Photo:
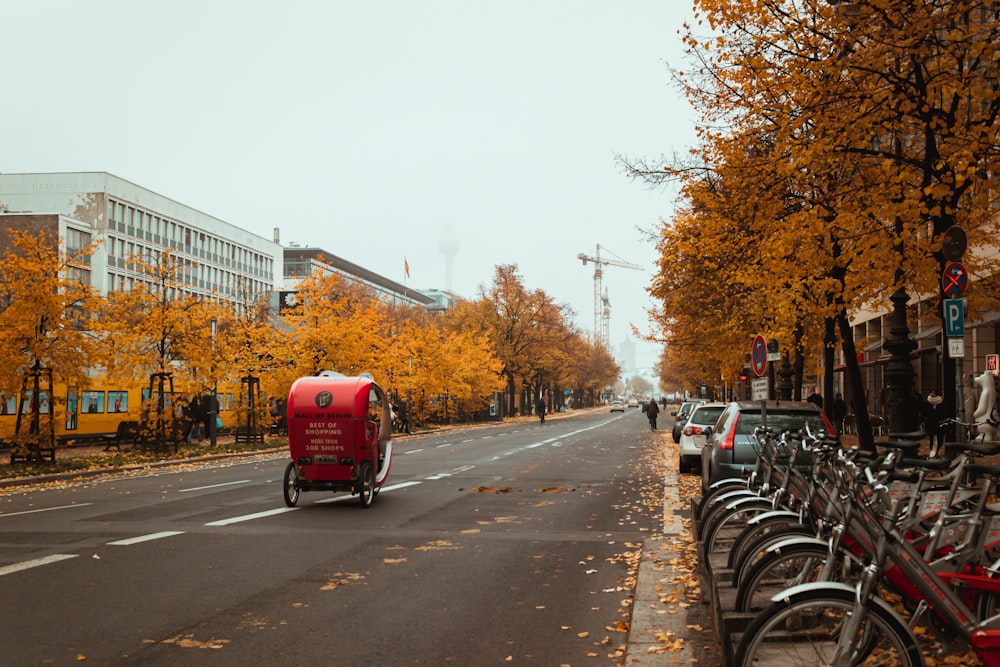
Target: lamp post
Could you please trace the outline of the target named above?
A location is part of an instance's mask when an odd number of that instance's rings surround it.
[[[213,317],[210,322],[211,328],[212,356],[211,372],[212,388],[206,409],[209,418],[207,426],[210,443],[213,448],[217,445],[217,419],[219,411],[219,402],[217,396],[217,381],[215,377],[215,365],[214,367],[216,347],[215,343],[218,321]]]

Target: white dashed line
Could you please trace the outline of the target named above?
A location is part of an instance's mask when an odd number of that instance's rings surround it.
[[[47,508],[8,513],[0,513],[0,518],[31,514],[35,513],[82,507],[92,505],[92,503],[81,503],[77,504]]]
[[[54,554],[54,555],[22,562],[3,567],[0,567],[0,576],[9,574],[41,566],[77,557],[77,555],[63,554]]]
[[[221,526],[225,526],[237,523],[263,518],[280,514],[298,509],[297,507],[284,507],[252,514],[234,517],[227,519],[206,523],[205,525],[214,527]]]
[[[146,535],[109,542],[106,545],[119,546],[128,546],[144,542],[151,541],[176,535],[184,534],[183,531],[164,531]]]
[[[177,492],[180,493],[189,492],[230,486],[249,483],[252,481],[250,480],[240,480],[236,481],[230,482],[191,488],[181,489]]]

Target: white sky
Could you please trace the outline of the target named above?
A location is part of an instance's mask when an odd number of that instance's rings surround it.
[[[498,264],[516,263],[528,289],[540,288],[575,310],[580,327],[593,329],[593,269],[576,258],[602,247],[602,256],[647,266],[646,272],[607,266],[603,279],[611,301],[611,344],[616,353],[632,322],[646,329],[647,288],[655,260],[655,249],[642,233],[673,213],[674,193],[627,180],[613,156],[651,157],[683,151],[694,142],[693,113],[671,83],[666,65],[683,66],[678,30],[691,13],[689,0],[534,1],[416,0],[5,0],[0,8],[3,111],[0,127],[0,172],[106,171],[270,239],[279,226],[282,242],[317,247],[403,283],[405,256],[411,269],[410,287],[447,288],[441,242],[450,227],[458,241],[450,288],[473,298]],[[640,364],[652,364],[657,350],[640,345]]]

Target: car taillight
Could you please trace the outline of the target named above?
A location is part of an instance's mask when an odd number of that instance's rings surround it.
[[[825,413],[821,413],[821,418],[825,429],[828,435],[834,436],[838,435],[834,427],[829,422]]]
[[[702,435],[703,429],[699,426],[686,425],[683,430],[683,434],[689,437],[697,435]]]
[[[734,450],[734,441],[740,416],[738,413],[729,431],[721,440],[719,446],[721,450]]]

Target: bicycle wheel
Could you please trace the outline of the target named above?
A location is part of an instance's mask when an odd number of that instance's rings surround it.
[[[740,667],[772,667],[776,665],[833,665],[839,642],[850,640],[849,664],[853,667],[918,667],[924,664],[916,639],[903,620],[884,602],[874,598],[864,601],[865,620],[855,637],[843,637],[844,622],[850,619],[855,612],[855,591],[852,587],[831,585],[825,587],[790,591],[788,596],[770,606],[759,614],[743,634],[736,652],[736,664]]]
[[[772,546],[794,537],[816,537],[815,531],[802,524],[793,524],[793,525],[777,528],[742,547],[742,551],[735,560],[731,568],[733,572],[733,579],[732,583],[734,587],[738,586],[742,578],[759,559],[767,555]],[[734,546],[734,550],[738,547]]]
[[[815,581],[828,556],[828,546],[812,542],[791,543],[769,552],[741,575],[737,590],[734,611],[747,612],[759,611],[769,606],[774,595],[795,585]]]
[[[750,488],[744,480],[733,479],[713,489],[701,497],[694,509],[694,513],[696,520],[700,522],[710,509],[717,503],[720,496],[735,490],[741,490],[751,492]]]
[[[703,539],[703,550],[706,555],[720,553],[728,553],[737,538],[752,517],[773,510],[772,504],[768,500],[761,498],[747,498],[719,507],[706,518]]]
[[[779,510],[756,516],[747,524],[734,543],[728,557],[727,566],[731,569],[735,568],[749,546],[762,537],[775,531],[784,529],[791,525],[801,525],[798,517],[795,513]]]

